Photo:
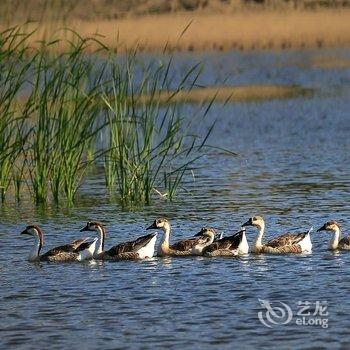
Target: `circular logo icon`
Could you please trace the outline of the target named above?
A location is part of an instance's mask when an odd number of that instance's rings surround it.
[[[270,301],[266,300],[259,299],[260,304],[265,310],[258,312],[258,316],[261,323],[267,327],[271,328],[275,325],[283,325],[288,324],[292,320],[293,314],[291,308],[286,304],[280,301],[274,302],[274,306]]]

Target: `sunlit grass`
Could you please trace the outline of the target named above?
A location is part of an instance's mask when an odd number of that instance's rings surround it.
[[[198,117],[194,116],[186,121],[183,117],[176,101],[172,101],[182,90],[186,85],[186,91],[191,91],[199,75],[200,69],[197,65],[191,69],[177,85],[174,92],[167,97],[167,102],[160,98],[161,94],[169,89],[171,66],[171,61],[154,69],[151,64],[143,68],[142,78],[139,84],[134,84],[135,79],[135,56],[130,56],[129,60],[121,67],[113,65],[111,83],[103,94],[103,100],[107,108],[106,113],[106,123],[109,127],[108,132],[109,147],[104,159],[106,185],[112,193],[116,187],[123,204],[144,203],[149,204],[155,192],[169,199],[174,198],[181,183],[185,173],[193,162],[199,157],[198,150],[203,146],[201,137],[190,134],[190,123],[194,123]],[[206,111],[200,116],[205,117]],[[204,138],[208,137],[207,133]]]
[[[161,52],[167,42],[170,51],[218,51],[239,50],[243,51],[256,50],[283,50],[311,48],[327,48],[350,47],[350,10],[348,6],[343,8],[295,9],[291,8],[282,10],[278,9],[266,8],[262,5],[261,11],[250,7],[238,11],[215,13],[215,11],[194,11],[177,14],[172,13],[155,15],[131,16],[116,19],[100,18],[90,18],[84,21],[76,15],[69,18],[62,17],[53,19],[49,16],[42,16],[39,29],[31,38],[31,45],[36,45],[44,38],[52,37],[59,38],[71,38],[70,34],[61,28],[66,27],[73,28],[85,37],[98,33],[104,36],[108,45],[118,44],[118,50],[132,49],[139,45],[141,50],[148,52]],[[67,42],[62,41],[53,48],[63,51],[68,47]],[[37,23],[28,24],[28,30],[32,30],[37,27]],[[10,23],[16,23],[12,14],[7,16]],[[183,36],[179,38],[180,33],[190,24],[189,28]],[[90,45],[91,53],[99,46]],[[0,25],[0,31],[6,22]],[[281,0],[277,3],[287,3]]]
[[[111,195],[116,194],[123,206],[149,204],[158,192],[168,199],[174,198],[185,174],[200,155],[208,135],[192,135],[190,125],[196,119],[183,116],[175,97],[185,88],[190,92],[200,74],[200,68],[195,66],[185,73],[173,92],[165,99],[160,97],[172,84],[171,59],[168,64],[160,64],[155,61],[145,66],[137,60],[137,51],[124,56],[122,60],[111,50],[94,38],[83,38],[74,33],[75,39],[65,44],[70,48],[62,54],[49,49],[57,42],[43,42],[34,49],[28,44],[31,34],[25,34],[19,26],[0,34],[1,39],[0,64],[1,71],[0,80],[0,152],[0,192],[3,200],[8,189],[12,186],[17,200],[21,199],[21,194],[28,191],[36,204],[45,204],[49,202],[73,204],[80,185],[84,182],[87,168],[92,164],[104,166],[106,187]],[[98,46],[106,60],[86,54],[86,50],[91,43]],[[205,117],[206,109],[200,117]]]

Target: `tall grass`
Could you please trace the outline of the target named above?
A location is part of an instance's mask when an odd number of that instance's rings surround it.
[[[11,28],[1,33],[0,40],[0,139],[0,186],[1,200],[4,201],[6,193],[11,183],[11,179],[17,179],[22,176],[23,167],[17,168],[19,162],[24,161],[23,154],[23,148],[27,138],[25,120],[18,110],[19,105],[17,99],[22,90],[25,81],[24,77],[30,66],[28,63],[24,63],[27,49],[25,42],[30,36],[30,34],[24,34],[20,32],[19,28]],[[21,161],[18,157],[22,157]]]
[[[24,120],[21,118],[15,118],[11,116],[13,115],[10,111],[6,111],[10,114],[4,114],[2,119],[0,117],[0,187],[1,201],[5,200],[6,193],[11,183],[12,179],[17,179],[22,178],[23,168],[18,168],[19,158],[23,149],[25,140],[24,124]],[[0,108],[0,113],[2,112],[2,108]]]
[[[83,50],[86,40],[82,40],[78,46],[72,45],[71,50],[68,54],[63,54],[53,59],[48,56],[38,55],[34,62],[35,66],[35,83],[27,103],[35,108],[31,112],[35,121],[31,137],[30,160],[29,166],[35,199],[37,203],[46,202],[48,195],[48,184],[50,183],[52,195],[55,202],[59,202],[63,194],[69,202],[73,202],[75,194],[78,188],[87,165],[86,158],[86,151],[90,146],[92,138],[100,130],[95,128],[95,122],[100,112],[96,100],[98,96],[98,86],[89,86],[88,78],[92,69],[92,63],[83,57]]]
[[[106,113],[106,122],[109,126],[108,133],[109,146],[104,161],[106,184],[112,193],[116,186],[122,203],[127,206],[137,203],[150,204],[155,193],[161,194],[165,198],[173,200],[182,181],[183,176],[190,166],[198,157],[198,151],[202,144],[203,139],[189,133],[189,124],[194,122],[193,118],[187,120],[182,116],[180,107],[170,100],[185,87],[188,91],[194,86],[200,74],[201,68],[197,65],[187,72],[177,85],[172,87],[174,94],[169,96],[167,103],[161,103],[160,95],[170,88],[172,64],[171,60],[166,64],[154,67],[153,62],[142,68],[142,80],[136,85],[136,57],[132,54],[123,66],[112,64],[112,79],[102,97],[107,108]],[[207,138],[208,134],[202,137]]]
[[[35,203],[60,202],[73,203],[77,192],[86,177],[86,170],[92,164],[98,167],[103,164],[106,187],[111,194],[117,194],[121,204],[125,206],[149,204],[158,192],[168,199],[173,199],[181,185],[184,176],[193,162],[200,156],[198,152],[207,139],[208,135],[197,136],[190,134],[192,118],[184,118],[178,104],[169,101],[185,87],[190,90],[195,84],[200,74],[200,68],[196,66],[186,72],[178,84],[174,87],[171,62],[159,65],[156,60],[145,66],[135,52],[121,58],[95,38],[82,38],[76,35],[75,40],[67,43],[69,49],[63,53],[56,53],[49,48],[57,42],[43,42],[39,49],[32,49],[27,42],[31,34],[21,33],[20,27],[0,33],[1,44],[0,55],[0,190],[3,201],[7,190],[11,187],[18,200],[27,187]],[[91,43],[99,45],[100,56],[86,54],[86,50]],[[158,96],[169,90],[171,83],[173,92],[166,104]]]

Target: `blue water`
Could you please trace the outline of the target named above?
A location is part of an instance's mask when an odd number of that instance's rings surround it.
[[[328,220],[335,219],[341,224],[344,234],[350,231],[350,115],[350,69],[320,69],[307,64],[316,55],[350,57],[350,51],[300,51],[288,53],[247,54],[234,52],[223,54],[180,54],[174,58],[178,69],[201,59],[205,65],[203,84],[221,84],[226,75],[228,84],[252,84],[263,83],[296,84],[317,89],[313,96],[253,103],[214,105],[199,129],[206,130],[216,118],[217,124],[209,143],[238,152],[236,158],[220,150],[212,150],[198,162],[192,176],[188,176],[186,186],[175,202],[156,201],[152,206],[130,212],[124,211],[106,195],[102,176],[92,176],[82,187],[75,207],[70,209],[51,207],[45,210],[26,202],[2,205],[0,229],[0,348],[103,349],[147,348],[192,349],[249,349],[254,348],[303,349],[320,348],[345,349],[350,347],[349,263],[350,254],[327,252],[329,233],[312,233],[313,254],[305,256],[249,256],[237,259],[223,258],[157,258],[140,262],[51,264],[29,264],[26,259],[31,241],[18,236],[29,221],[42,225],[46,239],[44,250],[81,236],[79,229],[89,219],[101,220],[108,229],[107,246],[145,234],[145,228],[158,216],[167,216],[172,224],[174,240],[191,235],[207,224],[228,234],[236,230],[253,214],[264,215],[267,228],[266,239],[289,230],[308,229],[312,224],[316,229]],[[297,325],[299,302],[310,302],[312,312],[318,302],[327,302],[327,329],[317,325]],[[266,318],[266,312],[258,299],[268,300],[275,307],[287,303],[293,314],[290,323],[264,326],[257,317],[260,311]],[[190,116],[199,107],[188,105],[183,109]],[[256,232],[249,228],[248,239],[251,243]],[[322,316],[318,313],[314,316],[307,316],[308,321]],[[277,318],[276,324],[285,321]]]

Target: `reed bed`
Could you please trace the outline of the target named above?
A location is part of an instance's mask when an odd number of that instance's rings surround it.
[[[107,47],[95,37],[84,38],[73,32],[74,40],[64,43],[69,49],[62,53],[50,49],[59,42],[42,42],[34,47],[30,45],[33,33],[26,33],[22,27],[14,27],[0,33],[0,190],[2,202],[13,196],[19,201],[25,192],[36,204],[61,203],[73,204],[80,186],[85,181],[89,167],[103,168],[106,188],[111,195],[117,196],[122,206],[129,207],[148,204],[158,195],[170,200],[174,198],[192,164],[201,156],[210,132],[201,136],[190,133],[191,125],[196,119],[205,117],[208,108],[200,115],[190,118],[184,117],[177,101],[170,103],[185,88],[190,91],[195,85],[200,73],[200,67],[196,66],[185,72],[182,80],[173,87],[171,58],[167,64],[160,64],[154,61],[146,65],[138,59],[137,50],[120,57],[113,50]],[[168,104],[158,98],[170,89],[171,85],[174,92],[167,97]],[[98,47],[99,56],[87,54],[91,44]]]

